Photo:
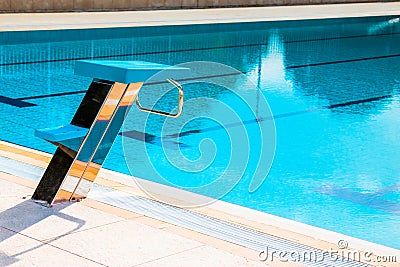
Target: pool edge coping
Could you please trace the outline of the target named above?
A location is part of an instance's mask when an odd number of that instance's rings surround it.
[[[227,23],[254,22],[315,19],[342,18],[357,17],[380,16],[400,15],[400,2],[377,2],[315,5],[281,6],[253,7],[225,8],[195,9],[167,10],[130,11],[108,12],[77,12],[55,13],[30,13],[0,14],[0,32],[44,30],[62,30],[129,27],[158,26],[170,26]],[[30,21],[30,24],[21,24],[21,21]],[[131,17],[137,18],[135,21]]]

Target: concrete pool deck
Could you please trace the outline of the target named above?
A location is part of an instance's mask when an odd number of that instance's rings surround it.
[[[370,3],[348,4],[320,5],[298,6],[285,6],[263,7],[205,9],[177,10],[139,11],[103,12],[83,12],[61,13],[29,13],[7,14],[0,14],[0,31],[54,30],[61,29],[71,29],[123,27],[153,26],[222,23],[263,21],[288,20],[351,17],[378,16],[389,15],[400,15],[400,2],[388,2],[384,3]]]
[[[21,266],[32,265],[47,266],[64,264],[70,265],[153,266],[157,265],[168,266],[198,265],[205,266],[289,266],[288,262],[282,262],[277,259],[273,262],[261,262],[257,259],[260,252],[182,227],[103,203],[89,198],[80,203],[57,206],[51,210],[28,201],[37,183],[23,177],[6,173],[0,170],[0,265],[10,265]],[[43,30],[170,25],[284,20],[391,15],[400,15],[400,3],[371,3],[359,4],[277,7],[194,10],[142,11],[99,13],[0,14],[0,31]],[[324,250],[337,248],[337,242],[342,239],[348,241],[351,248],[360,251],[370,251],[378,255],[394,255],[400,259],[400,251],[298,223],[223,202],[217,202],[212,205],[195,210],[195,212],[284,238],[293,242]],[[45,168],[51,155],[3,143],[0,155],[30,165]],[[145,198],[145,194],[124,176],[104,170],[97,182],[105,187]],[[399,266],[395,263],[384,266]],[[294,267],[301,264],[291,263]],[[162,187],[159,191],[166,193]],[[383,266],[378,263],[373,266]]]
[[[153,219],[89,200],[73,204],[61,204],[50,209],[37,204],[29,200],[29,196],[34,192],[28,181],[23,187],[20,178],[0,173],[0,241],[0,266],[160,266],[181,266],[188,263],[192,266],[267,266],[257,261],[257,252],[250,253],[243,248],[237,247],[218,240],[212,241],[211,237],[202,236],[189,230],[179,228]],[[20,184],[15,184],[18,179]],[[214,244],[207,245],[210,241]]]

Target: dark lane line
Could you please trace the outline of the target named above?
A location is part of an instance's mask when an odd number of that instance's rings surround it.
[[[334,104],[327,106],[326,107],[326,108],[331,109],[353,105],[355,105],[365,103],[372,102],[384,99],[393,97],[393,95],[383,95],[385,96],[381,96],[364,99],[352,101],[347,102],[343,103]]]
[[[363,61],[372,60],[383,59],[396,57],[400,57],[400,54],[396,54],[392,55],[378,56],[372,57],[362,58],[343,60],[326,62],[316,63],[307,64],[303,65],[287,66],[286,69],[292,69],[309,67],[326,65],[339,64],[346,63]]]
[[[165,136],[163,138],[145,133],[142,133],[134,130],[118,133],[120,135],[151,144],[161,146],[166,146],[167,148],[175,150],[183,148],[187,148],[192,147],[184,143],[176,142],[172,140],[167,140],[170,138],[174,138],[188,136],[194,134],[216,131],[221,130],[228,128],[239,126],[243,124],[251,124],[258,123],[269,120],[289,117],[318,111],[326,109],[332,109],[365,103],[377,101],[388,98],[393,97],[393,95],[384,95],[386,96],[381,96],[358,100],[324,106],[317,108],[313,108],[306,110],[291,112],[267,117],[248,120],[233,123],[222,126],[215,126],[198,130],[191,130]],[[0,97],[0,102],[7,98],[10,102],[10,98]],[[21,107],[19,102],[12,104]],[[11,99],[11,101],[21,101],[19,100]],[[35,106],[35,104],[28,104]],[[28,106],[30,105],[23,104],[23,105]]]
[[[264,121],[272,120],[310,113],[328,109],[334,109],[354,105],[372,102],[392,97],[395,95],[386,95],[384,96],[374,97],[370,98],[351,101],[319,107],[298,111],[280,114],[272,116],[261,118],[247,120],[240,122],[231,123],[223,126],[214,126],[206,128],[199,130],[190,130],[178,133],[167,135],[162,138],[174,138],[187,136],[200,133],[216,131],[238,126],[245,124],[251,124],[258,123]],[[124,136],[130,137],[129,135],[125,135],[124,132],[120,134]]]
[[[0,98],[0,103],[8,104],[11,105],[15,106],[26,107],[23,105],[30,106],[36,106],[36,104],[34,104],[27,102],[23,102],[26,100],[31,100],[35,99],[48,98],[62,96],[79,94],[83,94],[86,93],[86,90],[80,90],[78,91],[73,91],[61,93],[48,94],[44,95],[30,96],[26,97],[14,98],[2,97],[4,98],[3,100],[1,95]],[[187,78],[176,80],[181,82],[184,81],[188,81],[206,79],[216,78],[243,74],[247,74],[247,72],[237,72],[233,73],[229,73],[213,75],[208,76],[196,77]],[[157,81],[153,82],[149,82],[144,84],[143,87],[150,86],[148,85],[153,85],[165,83],[170,83],[167,81]]]
[[[240,45],[224,46],[214,47],[200,48],[180,49],[178,50],[160,51],[145,52],[135,53],[120,54],[99,56],[83,57],[74,58],[58,59],[44,60],[32,61],[22,62],[6,63],[0,64],[0,67],[3,66],[24,65],[33,64],[54,63],[57,62],[70,61],[83,60],[102,59],[119,57],[136,56],[154,54],[176,53],[185,52],[195,51],[208,50],[218,49],[235,48],[241,47],[258,46],[265,45],[265,43],[261,44],[250,44]]]
[[[61,96],[78,94],[82,94],[87,91],[81,90],[80,91],[76,91],[60,93],[48,94],[44,95],[32,96],[17,98],[11,98],[3,96],[0,96],[0,103],[1,103],[21,108],[34,106],[38,105],[24,101],[29,100]],[[363,58],[343,60],[326,62],[306,64],[303,65],[287,66],[286,69],[293,69],[310,67],[317,66],[329,65],[356,62],[371,60],[383,59],[396,57],[400,57],[400,54],[391,55],[379,56]],[[199,77],[195,78],[183,79],[181,80],[184,81],[208,78],[220,77],[232,75],[237,75],[240,73],[231,73],[227,74],[220,74],[212,76]],[[94,58],[117,57],[124,56],[125,55],[114,55],[112,56],[91,57]],[[164,83],[162,82],[149,82],[144,86],[153,84]],[[33,64],[33,62],[29,63],[24,63],[20,62],[14,64]],[[195,49],[187,49],[183,50],[178,51],[186,51],[197,50]],[[242,72],[242,74],[247,74],[247,72]],[[70,60],[79,60],[77,59],[67,59]],[[57,61],[66,61],[64,60],[54,60]],[[83,59],[91,59],[89,58],[80,58]],[[344,38],[351,38],[349,37],[341,37]],[[252,46],[252,44],[248,44],[250,45],[245,46]],[[155,52],[158,53],[165,53],[163,52]],[[169,52],[175,52],[173,51],[166,51]],[[213,47],[208,49],[214,49]],[[6,63],[2,66],[7,65]],[[395,34],[400,34],[399,32]],[[230,47],[235,47],[234,45]],[[35,63],[40,63],[39,61]]]
[[[42,98],[62,96],[68,95],[81,94],[87,92],[83,90],[75,91],[62,93],[48,94],[44,95],[32,96],[17,98],[11,98],[0,96],[0,103],[2,103],[20,107],[36,106],[37,105],[27,102],[20,102],[22,101]],[[389,55],[372,57],[335,61],[307,64],[303,65],[287,66],[286,69],[293,69],[310,67],[328,65],[347,63],[365,61],[372,60],[385,59],[389,58],[400,57],[400,54],[396,54],[392,55]],[[247,72],[240,72],[242,73],[237,73],[219,74],[210,76],[196,77],[178,80],[181,81],[187,81],[199,79],[212,78],[235,75],[243,74],[247,74]],[[144,86],[153,85],[155,84],[166,83],[165,81],[158,81],[154,82],[150,82],[145,84]]]
[[[380,56],[365,58],[353,59],[336,61],[317,63],[303,65],[289,66],[285,69],[293,69],[309,67],[318,66],[337,64],[364,61],[382,59],[397,57],[400,57],[400,54],[396,54],[394,55]],[[81,94],[87,92],[84,90],[79,90],[81,91],[76,91],[61,93],[34,96],[24,97],[12,99],[12,98],[8,101],[0,99],[0,103],[3,103],[13,105],[11,99],[17,101],[21,101],[35,99],[51,97],[63,96],[68,95]],[[178,80],[180,81],[189,81],[202,79],[213,78],[243,74],[248,74],[246,72],[236,73],[232,73],[212,75],[210,76],[194,77],[183,79]],[[168,83],[165,81],[157,81],[153,82],[149,82],[144,84],[144,88],[146,86],[164,83]],[[25,102],[28,107],[36,104]],[[383,96],[384,99],[387,96]],[[340,103],[336,105],[341,105]],[[23,104],[21,104],[23,108]]]
[[[44,98],[55,97],[68,95],[81,94],[86,93],[86,90],[82,90],[80,91],[75,91],[60,93],[48,94],[44,95],[32,96],[27,97],[15,98],[15,100],[22,100],[22,101],[26,100],[37,99]]]
[[[0,96],[0,103],[1,103],[9,105],[20,108],[36,106],[38,105],[31,103],[23,101],[17,99],[11,98],[4,96]]]
[[[17,98],[11,98],[3,96],[0,96],[0,103],[6,104],[17,107],[21,108],[26,107],[37,106],[37,105],[24,100],[31,100],[35,99],[48,98],[62,96],[80,94],[84,94],[87,90],[79,90],[81,91],[76,91],[50,94],[34,96],[25,97]],[[328,109],[362,103],[374,101],[386,98],[392,97],[392,95],[384,95],[386,96],[381,96],[370,98],[352,101],[343,103],[333,104],[329,106],[325,107],[320,108],[328,108]],[[243,73],[237,72],[239,73],[234,73],[220,74],[207,76],[186,78],[187,79],[181,79],[178,81],[186,81],[207,79],[230,76],[243,74],[247,74],[247,72],[241,72]],[[146,86],[163,83],[166,83],[166,81],[158,81],[154,82],[145,83],[144,87]],[[274,116],[277,118],[290,116],[290,113],[286,114],[282,114]]]
[[[300,40],[284,41],[284,43],[295,43],[308,42],[321,41],[325,41],[343,39],[348,39],[359,38],[376,37],[392,35],[396,35],[400,34],[400,31],[399,33],[395,32],[396,33],[387,33],[368,35],[369,34],[361,35],[350,36],[336,37],[332,37],[322,38],[307,40]]]
[[[166,51],[158,51],[135,53],[131,53],[115,55],[94,56],[88,57],[83,57],[60,59],[43,60],[22,62],[6,63],[0,64],[0,66],[26,65],[31,64],[36,64],[51,63],[67,61],[83,60],[98,59],[112,58],[117,57],[136,56],[153,54],[174,53],[206,50],[221,49],[236,48],[243,47],[260,46],[268,44],[267,43],[246,44],[238,45],[222,46],[212,47],[198,48],[182,49]],[[360,38],[375,37],[391,35],[396,35],[400,34],[400,33],[383,33],[385,34],[365,35],[351,36],[322,38],[306,40],[302,40],[284,41],[283,43],[287,44],[292,43],[313,42],[335,40],[343,39]]]
[[[124,132],[120,132],[119,135],[131,138],[140,141],[166,148],[174,150],[178,150],[181,148],[188,148],[192,146],[190,146],[180,142],[176,142],[175,140],[172,140],[145,133],[134,130]]]

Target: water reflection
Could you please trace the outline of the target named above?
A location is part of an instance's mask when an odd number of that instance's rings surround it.
[[[378,34],[383,33],[394,30],[396,26],[396,24],[399,24],[400,20],[400,18],[394,18],[392,19],[387,20],[389,21],[380,22],[376,24],[369,27],[368,29],[368,33],[371,34]]]
[[[291,63],[291,67],[288,71],[295,79],[295,90],[303,96],[318,99],[319,106],[332,107],[334,112],[362,114],[370,115],[380,113],[395,94],[397,86],[396,80],[400,80],[400,73],[398,69],[398,58],[396,54],[400,53],[400,49],[396,44],[400,39],[389,35],[384,37],[380,37],[379,41],[373,38],[367,43],[365,39],[341,40],[335,41],[335,44],[328,47],[322,46],[308,46],[308,50],[302,49],[307,43],[286,46],[286,60]],[[302,64],[297,55],[303,52],[305,59],[313,54],[313,66],[294,68],[292,63]],[[325,56],[329,54],[328,65]]]
[[[262,71],[260,75],[261,83],[266,85],[266,89],[268,90],[285,92],[286,93],[293,93],[293,89],[292,78],[290,74],[286,70],[285,46],[279,33],[277,31],[270,34],[266,53],[262,55],[261,64]]]

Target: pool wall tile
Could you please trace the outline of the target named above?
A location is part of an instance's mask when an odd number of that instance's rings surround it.
[[[114,38],[149,37],[186,34],[195,31],[196,33],[227,32],[247,30],[247,31],[261,29],[272,29],[275,27],[305,27],[313,24],[314,20],[303,20],[299,21],[260,22],[238,23],[227,24],[223,23],[218,23],[210,25],[188,25],[174,26],[136,27],[132,28],[126,27],[115,28],[93,29],[65,30],[48,30],[21,32],[0,32],[0,44],[14,44],[47,42],[51,41],[56,42],[65,41],[90,40]],[[355,18],[347,18],[345,19],[327,19],[323,20],[323,25],[337,25],[344,22],[349,23],[353,22]],[[382,17],[372,17],[360,18],[359,20],[363,22],[380,22],[397,16],[384,16]],[[400,30],[400,26],[394,25],[390,30],[395,32]],[[341,31],[344,36],[349,33],[344,29]],[[186,5],[189,0],[183,0],[181,5]],[[275,1],[288,1],[286,0],[272,0]],[[297,34],[301,37],[301,32]]]

